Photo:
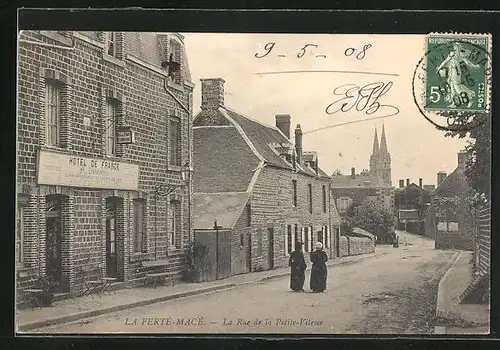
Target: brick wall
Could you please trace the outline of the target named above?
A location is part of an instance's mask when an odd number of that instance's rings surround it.
[[[124,34],[117,34],[118,58],[106,58],[102,32],[81,32],[72,37],[37,31],[22,31],[21,39],[62,46],[75,46],[73,51],[20,42],[18,60],[18,144],[17,177],[18,193],[29,197],[25,213],[24,240],[25,254],[24,265],[20,270],[33,269],[37,274],[45,274],[45,195],[59,192],[67,197],[63,211],[63,225],[66,229],[62,239],[63,273],[64,290],[75,293],[83,282],[75,277],[76,271],[88,261],[96,267],[105,262],[105,198],[119,196],[117,249],[119,279],[127,280],[143,276],[144,272],[140,270],[140,262],[145,259],[169,259],[166,269],[180,273],[184,265],[189,239],[190,189],[186,187],[167,198],[154,196],[153,191],[158,184],[181,184],[180,167],[169,166],[169,116],[181,119],[181,165],[189,161],[192,147],[191,127],[192,116],[182,108],[176,99],[192,111],[192,86],[173,86],[168,94],[164,89],[165,73],[152,57],[160,57],[159,53],[147,55],[145,64],[140,61],[141,57],[127,58],[127,50],[142,44],[141,40],[151,44],[153,33],[134,35],[136,42],[126,43]],[[130,125],[135,132],[137,142],[132,145],[117,145],[116,155],[112,160],[139,164],[139,191],[121,191],[71,187],[36,186],[36,153],[39,148],[45,149],[45,126],[44,117],[45,83],[46,79],[57,79],[63,84],[61,114],[61,152],[74,155],[105,158],[104,116],[107,97],[118,101],[117,125]],[[144,254],[134,255],[129,240],[134,230],[133,198],[145,197],[147,212],[147,250]],[[167,208],[172,198],[181,201],[180,230],[177,247],[168,247],[167,222]],[[143,50],[158,50],[158,46],[144,45]]]
[[[246,210],[244,210],[238,219],[232,231],[231,244],[231,274],[234,275],[249,272],[250,267],[247,260],[249,253],[250,236],[251,234],[252,228],[247,226],[247,221]],[[243,238],[243,242],[241,242],[242,236]]]

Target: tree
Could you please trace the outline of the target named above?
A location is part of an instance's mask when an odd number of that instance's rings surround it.
[[[393,213],[385,208],[382,204],[372,199],[365,199],[357,206],[352,209],[351,216],[348,217],[349,225],[352,227],[358,227],[367,231],[375,235],[379,241],[387,241],[393,235],[395,222]]]
[[[491,117],[489,114],[478,116],[470,112],[459,112],[452,117],[457,125],[463,124],[472,125],[465,130],[445,131],[445,137],[456,137],[461,138],[470,137],[464,150],[468,156],[468,160],[466,164],[465,175],[470,186],[479,193],[485,195],[490,199],[491,161]],[[447,116],[443,111],[442,116]]]
[[[340,169],[336,169],[333,173],[332,176],[339,176],[343,175]]]

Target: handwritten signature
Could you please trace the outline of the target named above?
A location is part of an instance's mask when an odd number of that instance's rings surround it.
[[[392,116],[398,114],[400,110],[395,106],[386,104],[382,104],[378,101],[393,87],[393,82],[383,83],[385,82],[376,82],[360,87],[354,84],[346,84],[338,87],[332,92],[336,96],[341,96],[343,97],[329,104],[326,108],[325,112],[330,115],[334,114],[340,111],[347,112],[354,108],[360,112],[364,111],[368,115],[372,115],[380,111],[392,112],[384,117]]]

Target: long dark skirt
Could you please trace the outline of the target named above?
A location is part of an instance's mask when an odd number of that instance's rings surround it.
[[[326,264],[322,263],[324,264],[315,264],[312,266],[310,282],[310,289],[314,292],[322,292],[326,290],[326,283],[328,270],[327,269]]]
[[[300,267],[295,267],[291,266],[290,288],[294,291],[299,291],[303,290],[303,288],[305,280],[305,271]]]

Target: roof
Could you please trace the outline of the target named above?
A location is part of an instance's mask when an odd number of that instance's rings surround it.
[[[254,174],[254,170],[258,167],[260,161],[248,146],[243,138],[235,127],[229,126],[209,126],[207,127],[197,127],[193,128],[193,160],[194,170],[193,174],[194,192],[203,192],[207,193],[222,192],[246,192]]]
[[[215,220],[217,220],[217,225],[223,228],[233,228],[244,209],[245,206],[248,201],[250,194],[246,192],[228,192],[224,193],[194,193],[193,198],[193,209],[194,229],[213,229]]]
[[[441,182],[439,186],[435,189],[434,194],[440,196],[449,197],[459,195],[465,193],[471,189],[467,182],[467,180],[464,172],[464,168],[459,166]]]
[[[332,176],[331,181],[331,187],[334,188],[359,187],[390,187],[383,182],[379,177],[372,175],[360,175],[358,174],[353,178],[349,175]],[[365,182],[369,182],[369,184],[365,184]]]

